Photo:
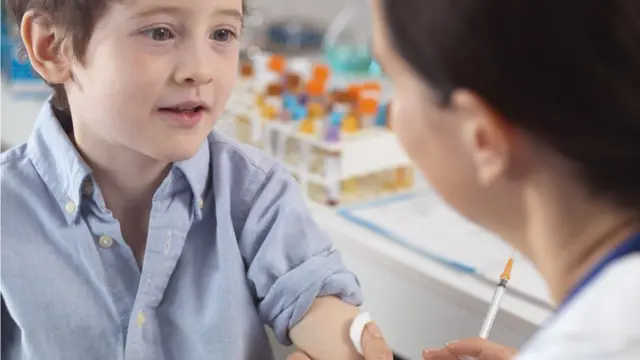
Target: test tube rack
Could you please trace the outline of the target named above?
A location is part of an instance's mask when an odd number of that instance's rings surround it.
[[[286,59],[277,55],[271,55],[243,64],[238,85],[231,97],[227,110],[227,116],[233,119],[235,136],[239,141],[261,148],[272,156],[281,159],[299,182],[304,193],[313,200],[332,206],[351,204],[413,190],[414,168],[392,132],[388,123],[389,102],[383,101],[380,84],[373,82],[350,83],[327,91],[330,69],[322,64],[314,64],[306,59]]]

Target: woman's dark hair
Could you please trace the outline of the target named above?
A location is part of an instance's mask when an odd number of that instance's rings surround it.
[[[466,88],[478,93],[511,123],[547,145],[573,163],[590,191],[629,210],[640,213],[640,0],[383,0],[384,12],[392,45],[412,68],[440,95],[445,107],[453,89]]]

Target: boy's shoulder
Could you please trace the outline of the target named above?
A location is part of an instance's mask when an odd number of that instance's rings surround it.
[[[260,149],[240,142],[218,131],[214,131],[208,136],[211,152],[213,170],[228,169],[232,171],[228,174],[232,176],[251,175],[265,178],[268,173],[277,169],[281,168],[282,163],[274,157],[270,156]]]
[[[16,217],[27,216],[27,213],[40,209],[46,204],[51,201],[51,196],[47,189],[46,185],[40,176],[27,153],[27,144],[23,144],[9,149],[1,154],[0,168],[1,200],[3,214],[2,219],[3,226]],[[40,206],[35,206],[34,201],[40,202]]]
[[[27,154],[27,144],[23,144],[11,148],[1,153],[0,162],[2,176],[0,179],[2,186],[2,190],[4,193],[6,186],[20,185],[24,187],[28,185],[25,181],[29,182],[38,179],[39,177],[35,168],[31,162]]]
[[[231,212],[237,211],[243,215],[238,218],[244,218],[247,212],[259,205],[258,198],[285,201],[291,206],[298,206],[298,202],[302,198],[296,181],[284,163],[278,159],[253,146],[243,144],[220,132],[214,131],[208,137],[211,158],[210,171],[213,190],[216,195],[216,201],[231,207]]]

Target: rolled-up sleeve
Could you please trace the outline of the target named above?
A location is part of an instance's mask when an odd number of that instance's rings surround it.
[[[278,340],[285,345],[292,345],[288,333],[303,317],[317,297],[333,295],[355,306],[361,305],[362,297],[359,283],[355,275],[347,270],[338,251],[333,249],[331,240],[325,232],[315,223],[303,198],[300,188],[290,174],[282,166],[277,165],[268,173],[257,191],[244,225],[240,238],[240,248],[248,267],[248,280],[253,287],[258,300],[258,309],[262,321],[273,329]]]

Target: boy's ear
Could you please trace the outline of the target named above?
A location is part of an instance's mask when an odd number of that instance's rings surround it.
[[[35,71],[47,82],[51,84],[61,84],[67,81],[71,76],[71,55],[67,50],[64,31],[56,27],[49,16],[30,10],[24,16],[22,20],[20,30],[22,39],[31,64]]]

